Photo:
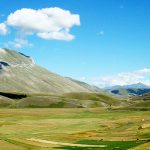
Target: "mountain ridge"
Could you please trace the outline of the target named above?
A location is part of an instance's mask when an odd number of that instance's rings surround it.
[[[19,52],[12,50],[1,48],[0,51],[0,67],[1,65],[0,74],[0,91],[5,92],[9,91],[10,92],[31,93],[43,93],[56,94],[60,94],[72,92],[96,92],[94,89],[92,90],[87,89],[86,87],[82,86],[76,82],[74,82],[71,80],[54,73],[51,72],[44,68],[40,66],[35,64],[35,63],[31,57]],[[6,64],[8,65],[3,65]]]
[[[140,83],[128,85],[122,86],[118,85],[107,88],[106,91],[108,91],[114,94],[121,95],[142,95],[146,93],[150,92],[150,86],[148,86],[144,84],[139,82]]]
[[[112,89],[125,88],[126,89],[131,88],[138,89],[143,88],[144,89],[148,88],[149,90],[150,86],[144,84],[140,82],[138,82],[138,83],[126,85],[120,86],[122,85],[117,85],[105,88],[108,89]]]

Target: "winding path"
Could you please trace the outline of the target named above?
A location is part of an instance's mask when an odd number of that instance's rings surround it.
[[[94,145],[80,144],[67,143],[59,142],[50,141],[38,139],[32,138],[28,139],[26,139],[30,141],[43,143],[48,144],[58,145],[65,146],[79,147],[92,147],[95,148],[93,147],[97,148],[97,147],[101,148],[108,147],[105,145]]]

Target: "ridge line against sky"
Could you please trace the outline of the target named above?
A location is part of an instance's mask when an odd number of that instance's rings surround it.
[[[111,0],[82,0],[78,1],[70,0],[55,0],[51,1],[45,0],[44,1],[38,0],[30,0],[30,3],[24,0],[20,1],[16,0],[13,1],[12,5],[6,6],[10,2],[7,0],[2,0],[0,4],[0,47],[4,47],[12,49],[16,49],[35,58],[37,63],[47,68],[51,71],[56,72],[64,76],[68,76],[98,85],[105,86],[118,84],[122,85],[139,82],[150,85],[150,76],[149,69],[150,63],[149,59],[150,51],[150,12],[149,8],[150,4],[150,0],[138,0],[134,1],[128,0],[117,0],[119,1]],[[144,71],[147,70],[147,72],[141,75],[140,72]]]

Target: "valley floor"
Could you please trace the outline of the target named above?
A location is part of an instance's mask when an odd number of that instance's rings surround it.
[[[66,109],[62,108],[54,109],[56,108],[47,108],[39,109],[41,108],[29,109],[6,109],[0,108],[0,149],[5,150],[45,150],[53,149],[76,150],[86,150],[90,149],[99,150],[109,150],[116,149],[125,150],[129,149],[142,150],[149,150],[150,145],[149,141],[150,137],[150,111],[123,110],[118,109],[116,110],[109,110],[101,108],[81,108],[71,108]]]

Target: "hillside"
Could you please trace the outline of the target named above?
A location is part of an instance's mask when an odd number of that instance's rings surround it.
[[[68,93],[60,95],[40,94],[24,94],[10,93],[6,93],[0,92],[1,99],[0,100],[1,107],[21,108],[28,108],[26,107],[35,108],[85,108],[100,107],[109,108],[112,106],[125,106],[128,104],[127,101],[123,100],[121,100],[105,93],[88,93],[84,92],[78,93]]]
[[[108,94],[97,87],[80,81],[75,80],[71,78],[61,76],[51,72],[35,64],[34,60],[30,57],[18,52],[6,49],[0,49],[0,97],[0,101],[1,107],[10,107],[14,108],[31,107],[67,108],[80,108],[101,107],[120,106],[125,105],[125,101],[121,100],[112,94]]]
[[[150,93],[146,93],[142,95],[138,95],[132,96],[130,98],[130,105],[129,105],[126,107],[124,108],[128,109],[141,110],[150,110]]]
[[[81,85],[74,81],[56,74],[49,71],[35,64],[34,60],[30,57],[18,52],[6,49],[0,49],[0,91],[4,92],[29,93],[40,93],[57,94],[61,94],[71,92],[94,92],[98,91],[92,88],[89,88],[90,86],[87,88],[86,87]]]
[[[96,86],[87,84],[87,83],[77,80],[67,77],[68,79],[74,82],[87,89],[90,91],[93,91],[98,92],[103,91],[103,90]]]
[[[13,100],[11,99],[0,95],[0,107],[5,107],[10,106],[13,102]]]
[[[133,97],[133,100],[136,101],[141,100],[146,101],[150,101],[150,93],[146,93],[140,96],[137,96]]]

